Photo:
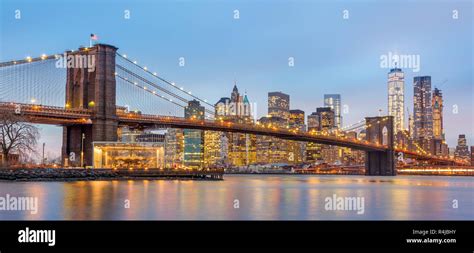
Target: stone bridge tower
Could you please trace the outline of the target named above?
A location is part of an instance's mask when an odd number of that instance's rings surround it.
[[[116,92],[115,65],[116,47],[104,44],[98,44],[90,48],[81,48],[77,51],[71,52],[67,52],[67,60],[75,60],[74,66],[67,68],[66,95],[66,108],[77,109],[88,109],[92,111],[91,124],[83,125],[71,125],[63,127],[63,140],[62,153],[63,161],[67,161],[70,166],[91,166],[93,165],[93,147],[92,143],[96,141],[117,141],[117,133],[118,123],[116,115]],[[83,63],[79,67],[77,63]]]
[[[393,123],[393,116],[387,116],[383,117],[366,117],[366,139],[372,143],[377,143],[388,146],[388,151],[367,151],[366,156],[366,175],[394,176],[396,174],[395,165],[394,140]]]

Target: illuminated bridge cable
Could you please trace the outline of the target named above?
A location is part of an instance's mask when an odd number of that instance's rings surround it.
[[[202,99],[196,96],[189,92],[184,91],[175,84],[157,75],[146,69],[145,68],[138,65],[131,60],[118,53],[117,54],[118,56],[130,63],[136,66],[142,70],[147,73],[151,76],[158,79],[174,88],[179,91],[205,104],[214,108],[214,105],[213,105],[205,100]]]
[[[343,131],[347,131],[353,129],[357,129],[363,127],[365,127],[365,123],[366,125],[365,119],[363,119],[359,121],[350,125],[346,126],[342,128]]]
[[[66,74],[66,70],[62,68],[55,68],[55,56],[43,57],[37,58],[33,58],[27,61],[13,61],[6,63],[0,63],[0,101],[8,102],[23,103],[64,106]],[[13,62],[19,62],[21,63],[10,64]]]
[[[15,60],[4,62],[0,62],[0,68],[4,67],[13,66],[18,66],[23,64],[27,64],[36,62],[41,61],[53,59],[57,59],[58,55],[62,55],[60,54],[53,54],[51,55],[43,55],[39,57],[31,58],[33,57],[26,57],[25,59]]]
[[[117,75],[115,76],[126,82],[149,93],[155,96],[172,103],[182,108],[184,108],[187,106],[178,103],[174,101],[171,101],[163,96],[157,93],[154,93],[153,90],[147,89],[145,89],[145,86],[142,86],[138,84],[136,84],[132,82],[126,78],[123,77],[119,75]]]
[[[146,79],[118,64],[116,64],[116,68],[137,79],[167,94],[168,95],[173,97],[187,104],[189,101],[186,99],[162,87]],[[206,108],[205,107],[205,112],[212,116],[215,112]],[[135,84],[135,83],[128,80],[128,78],[122,77],[125,80],[130,82],[131,84]],[[168,102],[172,102],[174,101],[170,101]]]
[[[162,91],[167,94],[186,103],[188,102],[188,100],[163,88],[144,78],[128,70],[120,65],[117,64],[116,67],[117,68],[123,71],[127,74],[151,86]]]

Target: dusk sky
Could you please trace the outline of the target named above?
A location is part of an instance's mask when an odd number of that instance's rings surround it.
[[[432,76],[432,86],[442,90],[445,104],[444,121],[446,138],[450,147],[455,146],[458,134],[467,134],[469,145],[474,145],[473,74],[473,1],[351,1],[112,1],[18,1],[2,0],[0,7],[1,18],[0,61],[4,61],[55,53],[89,44],[89,35],[93,33],[99,36],[100,42],[117,46],[120,54],[126,54],[166,78],[181,84],[196,95],[214,103],[221,97],[230,96],[235,79],[241,92],[246,91],[251,102],[257,103],[259,117],[267,114],[267,92],[281,91],[290,95],[291,109],[303,109],[308,115],[323,104],[323,94],[339,93],[342,97],[342,104],[348,106],[348,113],[342,115],[344,126],[356,122],[366,116],[376,116],[380,108],[387,113],[387,69],[380,66],[381,56],[390,53],[420,56],[420,72],[405,68],[405,106],[413,112],[413,76]],[[56,127],[42,126],[42,142],[46,142],[50,153],[59,154],[62,130]],[[185,67],[179,66],[179,57],[185,57]],[[21,19],[15,19],[15,10],[21,10]],[[294,68],[288,65],[289,56],[294,58]],[[343,10],[348,10],[349,19],[343,19]],[[126,10],[130,10],[130,19],[123,18]],[[453,10],[457,10],[458,19],[453,19]],[[234,19],[236,9],[239,13],[239,19]]]

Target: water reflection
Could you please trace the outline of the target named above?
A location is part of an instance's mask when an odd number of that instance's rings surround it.
[[[104,219],[108,220],[165,219],[231,219],[282,219],[287,220],[298,219],[349,219],[378,220],[389,219],[394,220],[417,219],[474,219],[474,180],[469,177],[404,176],[390,177],[339,176],[302,176],[227,175],[224,181],[176,181],[154,180],[56,182],[0,182],[0,198],[8,194],[12,196],[33,196],[38,198],[39,209],[37,215],[26,211],[0,211],[0,219],[17,220],[27,219],[78,220],[95,220]],[[361,216],[355,211],[325,210],[325,199],[334,195],[341,197],[363,197],[365,204],[364,212]],[[454,199],[458,200],[459,208],[455,209],[452,204]]]

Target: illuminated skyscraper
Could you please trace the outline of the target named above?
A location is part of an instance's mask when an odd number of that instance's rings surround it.
[[[319,131],[328,131],[334,129],[336,125],[336,120],[335,113],[332,108],[328,107],[319,107],[316,112],[317,116],[318,123],[318,127]]]
[[[316,112],[318,121],[318,125],[319,131],[326,132],[324,133],[329,133],[332,129],[336,128],[335,118],[335,114],[333,110],[329,107],[319,107],[321,108],[316,108]],[[324,161],[330,163],[334,163],[341,160],[337,159],[342,156],[342,154],[337,146],[321,145],[321,156]]]
[[[184,165],[188,167],[195,168],[202,168],[204,160],[204,134],[202,130],[185,129],[183,130],[184,136]],[[185,107],[185,119],[204,120],[204,107],[200,105],[199,101],[193,100],[188,102],[188,106]]]
[[[256,157],[257,163],[265,164],[276,163],[289,163],[294,161],[290,161],[288,151],[288,141],[268,136],[258,135],[256,141],[257,148],[256,149]],[[269,128],[275,127],[278,128],[286,128],[288,124],[287,120],[279,117],[263,117],[259,119],[259,124],[263,125]]]
[[[460,134],[458,138],[458,144],[456,147],[454,154],[455,158],[462,159],[466,161],[469,161],[470,159],[469,147],[467,146],[467,142],[465,134]]]
[[[183,165],[184,149],[184,137],[182,129],[178,129],[170,128],[165,135],[165,161],[166,167],[171,168],[179,167]]]
[[[335,123],[335,127],[339,129],[342,125],[341,105],[341,95],[339,94],[325,94],[324,97],[324,107],[328,107],[332,109],[334,113]]]
[[[400,131],[404,130],[405,126],[404,115],[404,74],[401,69],[395,68],[390,70],[388,74],[388,115],[394,117],[394,132],[395,134]]]
[[[321,154],[321,150],[322,146],[323,145],[312,142],[310,142],[306,144],[306,151],[305,149],[306,157],[306,161],[309,162],[315,162],[322,159]],[[308,127],[307,131],[310,132],[315,131],[319,131],[319,115],[315,112],[313,112],[313,113],[307,116],[307,121]]]
[[[251,105],[247,95],[241,96],[235,83],[230,98],[222,98],[215,104],[216,112],[216,119],[234,123],[247,124],[254,124]],[[224,133],[225,137],[220,139],[226,141],[225,145],[228,153],[228,161],[230,165],[237,166],[249,165],[256,162],[256,136],[251,134],[233,133]]]
[[[290,112],[289,114],[290,99],[289,95],[286,94],[281,92],[269,92],[268,95],[268,114],[273,117],[279,117],[283,119],[288,121],[289,120]]]
[[[257,136],[256,142],[257,148],[256,157],[258,163],[286,163],[293,162],[289,160],[295,158],[290,157],[288,151],[288,141],[285,140],[267,136]],[[289,127],[290,114],[289,107],[290,99],[289,95],[279,92],[268,92],[268,116],[260,118],[258,123],[268,127],[285,128]]]
[[[431,93],[431,76],[418,76],[414,78],[414,100],[413,98],[414,106],[414,131],[413,135],[414,139],[420,142],[427,140],[432,138],[433,134],[433,121]]]
[[[310,115],[308,115],[308,131],[321,131],[327,133],[331,130],[335,128],[335,115],[333,110],[329,107],[319,107],[321,108],[316,108],[316,112],[314,112]],[[325,159],[325,160],[334,161],[336,160],[338,153],[337,147],[332,147],[327,145],[323,145],[315,143],[308,143],[306,147],[306,160],[309,162],[314,162]]]
[[[305,115],[304,111],[296,109],[294,110],[290,110],[290,117],[289,124],[290,128],[296,128],[300,130],[300,131],[304,131],[306,127],[305,124]]]
[[[471,166],[474,166],[474,146],[472,146],[470,147],[471,153]]]
[[[413,115],[411,115],[407,107],[408,121],[408,131],[410,139],[413,139],[414,135],[414,120]]]
[[[433,116],[433,137],[436,139],[444,139],[443,126],[443,100],[441,90],[435,88],[433,92],[432,100]]]
[[[288,142],[289,157],[288,159],[290,163],[294,163],[296,164],[301,163],[305,161],[305,155],[304,157],[306,144],[305,142],[289,141]],[[302,132],[306,131],[305,118],[305,113],[301,110],[296,109],[294,110],[290,110],[290,114],[289,127],[291,129],[298,129],[298,131]]]

